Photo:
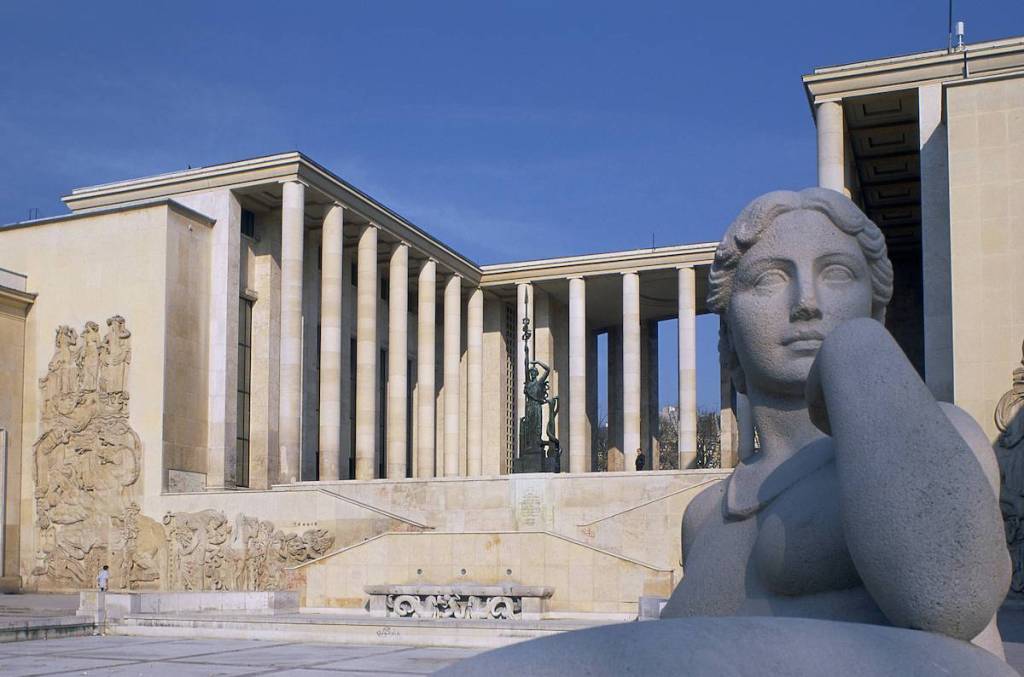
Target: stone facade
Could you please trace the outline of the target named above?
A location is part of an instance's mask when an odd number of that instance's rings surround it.
[[[678,362],[680,455],[689,464],[695,456],[696,315],[706,313],[707,274],[716,245],[704,243],[491,265],[476,264],[297,152],[76,190],[64,198],[72,214],[0,228],[0,425],[7,433],[4,573],[29,590],[89,587],[101,562],[112,566],[114,586],[127,590],[301,590],[306,605],[355,608],[365,603],[364,585],[507,583],[552,587],[551,608],[556,611],[627,613],[640,594],[662,594],[680,579],[678,519],[697,487],[724,475],[698,471],[635,472],[635,449],[656,460],[659,364]],[[938,398],[953,399],[982,423],[990,421],[1024,330],[1019,294],[1022,177],[1018,176],[1024,47],[1012,41],[972,47],[972,77],[963,78],[961,55],[930,54],[817,71],[805,78],[819,128],[819,172],[823,185],[850,193],[880,224],[898,263],[896,295],[888,325]],[[525,374],[520,329],[526,313],[534,330],[529,353],[551,366],[550,382],[563,407],[554,429],[566,446],[558,476],[510,476]],[[754,429],[747,405],[722,372],[722,455],[727,467],[754,450]],[[608,468],[597,464],[598,389],[608,388]],[[869,173],[903,170],[902,198],[873,186]],[[870,148],[885,138],[905,149],[899,168]],[[657,322],[679,320],[679,344],[657,343]],[[597,369],[598,335],[610,345],[606,369]]]

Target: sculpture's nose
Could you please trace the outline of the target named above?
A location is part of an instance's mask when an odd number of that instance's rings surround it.
[[[818,319],[822,317],[818,302],[813,275],[798,275],[795,292],[795,298],[790,313],[790,321],[806,321]]]

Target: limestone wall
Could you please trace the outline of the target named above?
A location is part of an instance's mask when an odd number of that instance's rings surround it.
[[[303,592],[301,603],[309,608],[363,607],[366,600],[364,585],[385,581],[389,584],[442,584],[468,582],[479,584],[528,581],[555,589],[547,607],[553,613],[635,614],[640,595],[668,597],[675,585],[672,569],[661,569],[549,532],[511,532],[489,531],[480,533],[418,532],[383,534],[314,562],[296,567],[296,580],[300,581]]]
[[[1000,395],[1009,388],[1011,371],[1021,360],[1021,343],[1024,338],[1024,207],[1024,78],[1019,76],[946,86],[946,104],[949,156],[950,239],[955,401],[983,425],[993,440],[997,433],[992,414]]]
[[[0,525],[4,530],[4,552],[0,553],[3,558],[5,575],[17,574],[20,509],[18,502],[19,479],[21,470],[23,373],[25,320],[23,308],[7,303],[0,296],[0,427],[7,431],[7,487],[8,497],[4,524]]]
[[[166,589],[299,589],[306,605],[317,607],[361,607],[365,601],[361,586],[372,584],[438,583],[515,581],[523,584],[554,586],[553,612],[631,613],[640,594],[666,595],[680,579],[680,521],[686,506],[701,489],[727,476],[721,471],[665,471],[661,472],[505,476],[394,481],[384,480],[297,484],[266,491],[230,491],[148,496],[143,499],[144,513],[165,526],[168,579],[161,585]]]
[[[154,464],[160,464],[167,473],[207,474],[208,421],[208,356],[210,341],[210,326],[207,320],[209,314],[210,264],[209,231],[205,228],[189,228],[186,218],[172,213],[167,233],[166,288],[165,293],[167,334],[164,366],[163,459],[150,455]]]
[[[111,563],[124,585],[158,586],[163,567],[157,523],[139,512],[138,498],[163,490],[164,414],[189,413],[195,390],[187,374],[204,342],[195,313],[202,300],[201,280],[209,274],[204,267],[208,222],[164,203],[134,209],[74,217],[5,230],[0,237],[0,266],[26,272],[36,300],[26,322],[20,467],[14,463],[9,483],[20,488],[20,572],[28,588],[74,588],[91,584],[101,563]],[[165,432],[171,448],[189,434],[187,426]],[[174,379],[184,376],[183,382],[165,381],[166,365],[179,365]],[[176,401],[166,402],[165,385]],[[193,446],[205,446],[205,440],[196,440]]]

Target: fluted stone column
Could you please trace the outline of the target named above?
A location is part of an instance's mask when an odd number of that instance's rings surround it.
[[[404,243],[398,243],[391,252],[389,275],[388,403],[387,418],[387,475],[389,479],[401,479],[406,477],[407,471],[406,462],[408,438],[407,358],[408,350],[408,268],[409,246]]]
[[[304,223],[304,185],[296,180],[283,183],[281,247],[281,330],[280,369],[280,464],[279,481],[286,483],[300,481],[301,435],[302,322]]]
[[[635,471],[636,451],[641,442],[640,418],[641,414],[640,399],[640,309],[639,276],[635,271],[622,274],[623,314],[622,368],[623,400],[623,433],[624,471]]]
[[[319,480],[338,480],[340,476],[341,430],[341,393],[342,365],[341,360],[342,340],[341,321],[342,317],[343,253],[343,207],[336,203],[328,211],[323,222],[321,262],[320,358],[319,451]]]
[[[834,101],[821,102],[816,107],[816,118],[818,149],[818,180],[819,186],[846,193],[845,168],[844,125],[842,103]]]
[[[588,472],[590,451],[587,444],[587,428],[588,424],[587,409],[587,367],[586,282],[581,276],[569,279],[569,458],[570,473]]]
[[[484,324],[484,304],[483,291],[479,288],[474,288],[469,298],[467,310],[467,463],[467,475],[478,476],[482,474],[483,420],[483,346]]]
[[[443,349],[444,401],[444,477],[459,476],[460,399],[461,323],[461,277],[453,274],[445,284],[444,299],[444,345]]]
[[[678,271],[678,450],[678,461],[680,470],[694,467],[696,459],[697,407],[696,396],[696,325],[695,270],[691,267],[680,267]]]
[[[357,259],[357,330],[356,391],[356,479],[373,479],[375,475],[375,466],[377,407],[377,361],[378,357],[377,334],[378,269],[377,264],[377,227],[371,224],[364,228],[358,242]]]
[[[435,350],[436,284],[436,262],[432,259],[424,262],[418,277],[418,287],[417,386],[417,468],[416,477],[422,478],[434,477],[435,465]]]

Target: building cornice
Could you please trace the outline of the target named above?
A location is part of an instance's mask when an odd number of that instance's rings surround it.
[[[211,225],[213,220],[176,202],[173,197],[224,188],[234,189],[297,180],[331,204],[338,204],[361,220],[382,228],[395,239],[406,244],[474,286],[493,286],[515,282],[619,273],[624,268],[637,271],[711,264],[717,243],[709,243],[664,247],[507,263],[481,266],[433,237],[394,211],[299,152],[295,151],[135,179],[79,188],[62,198],[73,214],[12,225],[8,228],[26,227],[163,204]]]
[[[0,225],[0,233],[9,230],[34,227],[76,220],[91,217],[129,211],[147,209],[158,207],[165,207],[187,218],[211,227],[215,224],[215,220],[170,198],[158,198],[135,202],[91,209],[58,216]]]
[[[931,83],[961,80],[965,78],[965,59],[971,79],[1024,69],[1024,36],[1000,40],[966,45],[962,51],[939,50],[815,69],[811,74],[803,76],[802,80],[811,106],[824,101],[836,100],[851,96],[911,88]]]
[[[123,204],[161,197],[207,191],[219,188],[243,188],[249,186],[288,181],[298,181],[367,220],[381,226],[398,239],[408,242],[417,249],[437,259],[441,265],[470,279],[479,280],[480,268],[476,263],[455,251],[397,213],[301,153],[295,151],[141,178],[75,189],[62,199],[71,211],[78,212],[115,204]]]
[[[625,271],[640,272],[647,270],[666,269],[704,265],[711,265],[718,242],[642,249],[488,265],[482,266],[481,286],[486,287],[521,282],[615,274],[619,274]]]
[[[23,318],[29,307],[34,304],[37,295],[33,293],[16,290],[5,286],[0,285],[0,312]]]

